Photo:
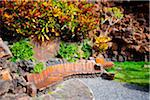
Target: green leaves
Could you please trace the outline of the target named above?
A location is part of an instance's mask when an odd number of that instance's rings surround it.
[[[107,9],[102,9],[105,8],[99,5],[101,4],[95,4],[91,2],[83,1],[78,2],[77,0],[76,2],[72,1],[51,0],[49,0],[51,1],[43,2],[39,1],[29,2],[30,1],[22,2],[18,2],[14,1],[10,2],[5,1],[5,5],[2,5],[3,10],[2,8],[3,15],[1,16],[5,27],[9,30],[13,31],[13,33],[17,33],[22,35],[26,37],[31,37],[31,36],[35,38],[34,40],[36,40],[42,42],[59,37],[64,41],[71,41],[75,42],[78,41],[82,42],[81,41],[87,38],[93,38],[89,36],[90,32],[95,30],[103,30],[103,28],[101,29],[99,28],[101,27],[100,22],[103,24],[107,24],[108,23],[104,23],[109,21],[111,25],[115,24],[117,21],[123,17],[123,15],[120,9],[116,7],[111,7],[113,8],[104,7]],[[104,26],[105,27],[108,25]]]
[[[85,58],[85,59],[89,58],[89,57],[92,53],[92,49],[90,45],[88,43],[86,39],[84,42],[79,45],[74,43],[66,43],[62,42],[60,45],[60,48],[58,52],[58,55],[70,62],[73,62],[79,59],[80,58]]]
[[[14,62],[22,60],[33,60],[33,55],[34,53],[32,49],[33,48],[32,45],[30,45],[28,41],[24,40],[21,40],[21,41],[14,43],[11,47],[11,49],[10,49],[13,55],[14,56],[10,59]]]
[[[33,71],[32,69],[32,73],[38,73],[42,72],[44,68],[44,64],[41,62],[40,62],[35,65]]]
[[[34,36],[34,38],[39,40],[43,42],[43,41],[50,40],[50,37],[55,36],[54,32],[51,32],[51,31],[53,28],[58,35],[57,29],[55,29],[55,24],[59,22],[57,22],[58,18],[53,17],[52,2],[36,2],[38,1],[32,2],[23,2],[23,1],[19,3],[15,2],[16,1],[10,2],[12,3],[6,1],[6,7],[5,5],[1,5],[5,8],[3,12],[7,12],[8,10],[12,13],[11,14],[7,13],[4,13],[2,17],[2,20],[5,24],[6,22],[5,27],[9,27],[6,29],[14,31],[14,33],[22,34],[23,35],[27,37]],[[11,8],[16,8],[15,10]],[[12,6],[9,6],[10,5]]]
[[[113,16],[117,19],[121,19],[123,16],[122,12],[121,11],[121,10],[116,7],[111,7],[113,8],[108,8],[108,10],[111,14]]]
[[[80,58],[78,51],[78,47],[77,44],[73,44],[65,43],[62,42],[60,45],[60,49],[59,49],[58,53],[61,57],[66,59],[67,61],[72,62],[73,62]]]
[[[82,46],[81,51],[82,49],[83,53],[82,57],[86,59],[90,57],[92,53],[92,48],[88,40],[84,40],[82,44],[81,42],[81,48]]]

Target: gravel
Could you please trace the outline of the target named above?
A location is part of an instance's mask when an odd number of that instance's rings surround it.
[[[99,77],[97,78],[80,78],[80,80],[82,80],[93,92],[95,99],[96,100],[149,100],[149,95],[150,97],[148,90],[149,92],[148,88],[144,88],[136,85],[124,83],[122,83],[114,81],[104,80]]]

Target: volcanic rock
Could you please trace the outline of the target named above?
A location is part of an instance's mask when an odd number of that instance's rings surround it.
[[[2,70],[0,73],[2,81],[3,80],[12,80],[12,77],[11,77],[9,69],[4,69],[6,70]]]
[[[2,95],[7,92],[8,92],[12,85],[13,84],[9,81],[0,80],[0,95]]]
[[[32,97],[36,96],[37,92],[37,90],[36,86],[32,83],[30,83],[27,87],[27,92],[30,96],[34,96]]]
[[[7,45],[3,42],[2,38],[0,38],[0,58],[10,58],[12,55]]]

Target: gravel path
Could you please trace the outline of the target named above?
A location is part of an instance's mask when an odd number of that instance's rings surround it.
[[[149,98],[150,96],[148,90],[148,89],[143,88],[139,86],[135,85],[128,84],[124,83],[120,83],[115,81],[112,81],[104,80],[99,77],[97,78],[80,78],[80,80],[82,80],[93,92],[95,99],[96,100],[150,100]]]

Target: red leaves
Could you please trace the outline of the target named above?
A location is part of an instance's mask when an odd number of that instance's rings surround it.
[[[41,15],[41,13],[39,12],[36,13],[32,16],[37,17]]]

